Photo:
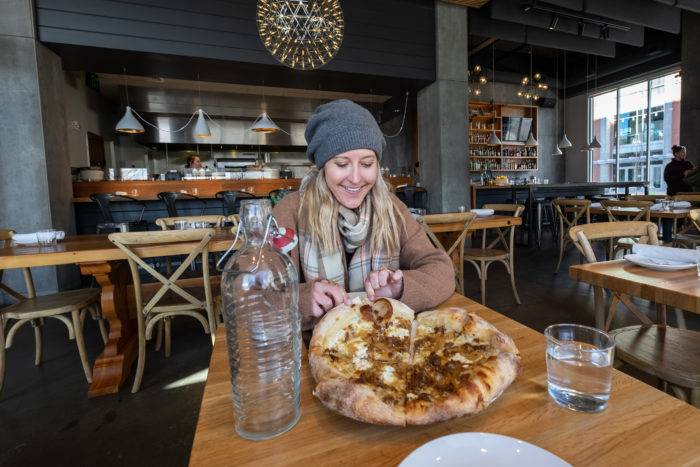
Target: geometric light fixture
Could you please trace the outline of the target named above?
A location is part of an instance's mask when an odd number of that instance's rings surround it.
[[[321,67],[333,58],[341,46],[344,32],[344,20],[339,0],[258,0],[257,9],[257,23],[259,36],[267,50],[277,61],[290,68],[302,70],[311,70]]]
[[[476,64],[473,69],[473,71],[468,71],[468,90],[469,94],[473,94],[475,96],[480,96],[482,92],[481,87],[485,85],[488,81],[484,73],[482,66],[478,64]]]
[[[134,134],[144,133],[144,128],[135,116],[130,106],[126,106],[125,114],[123,116],[119,121],[116,126],[116,131],[121,133]]]
[[[495,43],[492,43],[492,131],[487,141],[487,144],[493,146],[500,146],[502,143],[495,131]]]

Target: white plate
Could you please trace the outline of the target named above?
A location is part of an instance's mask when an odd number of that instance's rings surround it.
[[[487,217],[492,215],[496,212],[492,209],[472,209],[469,211],[475,213],[477,217]]]
[[[658,260],[646,257],[639,254],[628,254],[623,257],[632,263],[649,269],[663,271],[676,271],[689,269],[697,266],[693,263],[684,263],[667,260]]]
[[[445,467],[468,466],[472,467],[485,466],[496,467],[517,466],[559,467],[570,466],[567,462],[547,451],[529,443],[511,437],[488,433],[473,432],[469,433],[459,433],[441,437],[424,444],[415,450],[401,462],[400,467],[421,467],[434,466]]]

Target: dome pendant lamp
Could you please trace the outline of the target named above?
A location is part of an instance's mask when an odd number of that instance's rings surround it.
[[[137,134],[144,133],[145,130],[134,114],[130,106],[126,106],[125,112],[123,116],[119,121],[116,126],[116,131],[120,133],[133,134]]]

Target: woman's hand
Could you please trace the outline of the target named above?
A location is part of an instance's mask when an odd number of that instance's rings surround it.
[[[364,284],[368,299],[372,301],[379,297],[394,298],[398,298],[402,296],[403,292],[403,274],[401,270],[391,271],[387,269],[383,269],[378,271],[372,271],[365,280]]]
[[[312,313],[314,317],[319,318],[335,307],[341,304],[349,304],[350,302],[347,293],[342,287],[335,283],[326,280],[322,280],[313,283],[311,291],[312,299]]]

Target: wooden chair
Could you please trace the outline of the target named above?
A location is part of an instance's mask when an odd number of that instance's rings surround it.
[[[481,290],[481,303],[485,305],[486,293],[486,286],[487,274],[489,266],[495,262],[499,262],[504,265],[509,275],[514,296],[517,303],[521,303],[515,284],[514,269],[514,243],[515,225],[507,227],[499,227],[495,228],[497,236],[490,244],[486,245],[487,229],[483,229],[482,234],[482,244],[481,248],[470,248],[464,250],[464,257],[465,261],[473,265],[476,269],[480,280]],[[520,217],[524,210],[524,206],[516,204],[484,204],[483,209],[492,209],[496,212],[505,212],[512,213],[513,217]],[[498,248],[500,246],[504,247],[502,249]]]
[[[567,199],[561,198],[552,201],[559,220],[559,245],[560,249],[558,262],[555,271],[555,275],[559,271],[566,247],[570,242],[569,237],[567,234],[570,229],[575,226],[584,218],[587,224],[590,223],[590,209],[591,201],[580,199]],[[572,210],[570,219],[568,210]]]
[[[41,328],[46,318],[53,318],[62,322],[67,327],[69,340],[75,339],[82,366],[88,383],[92,383],[92,370],[87,357],[83,334],[83,327],[85,315],[89,311],[92,317],[98,321],[103,342],[107,342],[107,331],[103,320],[100,315],[100,289],[83,289],[60,292],[41,296],[37,296],[30,268],[22,268],[26,291],[26,296],[0,283],[0,289],[19,302],[0,309],[0,392],[3,388],[5,369],[5,351],[12,346],[14,337],[19,329],[28,322],[34,327],[35,347],[35,366],[40,365],[42,356],[42,343]],[[11,240],[14,231],[2,229],[0,233],[0,240]],[[14,321],[5,335],[6,326],[13,321]],[[0,271],[0,281],[2,278],[2,271]]]
[[[700,244],[700,209],[691,209],[689,215],[689,226],[676,234],[673,241],[673,246],[680,246],[694,248]]]
[[[585,258],[587,262],[592,263],[598,261],[593,250],[590,241],[626,237],[635,237],[639,239],[639,243],[658,245],[658,229],[654,223],[641,221],[620,221],[616,222],[603,222],[572,227],[569,232],[570,240]],[[608,331],[617,310],[618,303],[622,303],[643,323],[649,325],[654,324],[645,314],[640,311],[627,294],[611,291],[612,297],[608,310],[607,317],[603,320],[603,316],[596,316],[596,323],[600,328],[601,322],[603,330]],[[665,307],[657,306],[658,319],[665,321]],[[596,302],[602,303],[602,289],[595,286]]]
[[[655,325],[637,325],[614,330],[610,333],[616,344],[615,354],[616,358],[660,379],[662,390],[668,391],[669,386],[674,395],[700,409],[700,336],[699,332]]]
[[[176,316],[188,316],[194,318],[201,323],[206,333],[210,334],[213,340],[216,327],[209,274],[208,244],[215,232],[214,228],[170,231],[134,233],[112,233],[108,238],[127,255],[132,275],[137,312],[139,355],[138,353],[137,369],[132,389],[133,394],[138,391],[141,384],[145,363],[146,341],[151,339],[154,326],[164,319],[166,357],[170,355],[171,319]],[[170,276],[166,277],[156,270],[141,258],[138,253],[138,246],[146,244],[161,244],[166,245],[180,242],[196,242],[188,256]],[[201,255],[202,273],[202,284],[205,296],[204,300],[197,298],[176,283],[188,267]],[[145,304],[139,266],[163,285]],[[165,299],[178,298],[176,303],[159,304]]]
[[[601,205],[606,212],[609,222],[624,221],[644,221],[649,222],[651,218],[651,207],[655,204],[651,201],[644,201],[628,200],[624,201],[618,200],[602,200]],[[618,251],[626,251],[631,249],[636,240],[634,238],[627,237],[616,239],[610,239],[609,244],[608,259],[614,259]]]
[[[469,212],[464,213],[457,213],[435,214],[421,216],[417,220],[422,226],[428,237],[435,246],[448,254],[452,260],[455,273],[456,289],[459,293],[464,294],[464,245],[466,240],[470,234],[469,228],[471,223],[476,219],[476,214]],[[451,242],[447,248],[435,233],[442,234],[449,234],[444,237],[451,237],[450,240],[445,239],[447,243]],[[448,224],[452,224],[454,228],[449,227]]]
[[[690,192],[683,192],[678,194],[673,197],[673,201],[686,201],[690,203],[695,206],[700,206],[700,193]]]

